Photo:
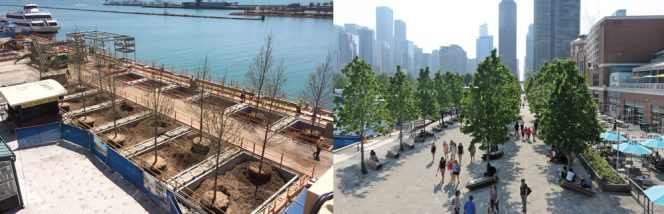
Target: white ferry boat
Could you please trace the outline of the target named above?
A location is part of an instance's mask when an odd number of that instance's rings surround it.
[[[24,31],[28,31],[38,33],[57,33],[60,28],[57,20],[53,19],[50,11],[40,10],[36,4],[26,4],[21,11],[15,11],[7,12],[3,20],[7,22],[11,22],[17,25],[20,30]]]

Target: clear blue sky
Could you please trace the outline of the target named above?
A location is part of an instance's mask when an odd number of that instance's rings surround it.
[[[444,45],[457,44],[463,47],[467,53],[469,58],[475,58],[475,40],[479,33],[479,26],[483,23],[488,22],[489,34],[494,36],[494,46],[498,47],[498,7],[501,0],[364,0],[334,0],[334,24],[341,25],[348,23],[355,23],[375,29],[375,6],[388,6],[394,10],[394,18],[404,20],[407,24],[407,38],[412,41],[427,52]],[[581,34],[585,34],[595,21],[612,14],[616,9],[627,9],[627,15],[664,15],[664,0],[581,0]],[[519,67],[522,71],[525,52],[525,40],[529,24],[533,23],[533,0],[514,0],[517,4],[517,57],[520,63]]]

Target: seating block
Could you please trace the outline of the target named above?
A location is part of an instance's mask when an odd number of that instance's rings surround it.
[[[368,166],[376,170],[380,170],[381,169],[383,164],[384,164],[384,161],[380,161],[380,160],[377,162],[370,159],[366,159],[366,161],[365,161]]]
[[[386,157],[389,158],[393,158],[395,159],[399,157],[400,155],[400,153],[398,151],[390,150],[386,153]]]
[[[489,154],[490,160],[498,159],[503,157],[504,153],[501,151],[495,151],[490,153]],[[486,154],[483,154],[482,157],[483,160],[486,160]]]
[[[484,177],[477,179],[470,180],[466,186],[469,190],[472,190],[483,187],[488,186],[496,182],[496,177],[492,177]]]
[[[409,149],[414,149],[414,143],[410,142],[405,142],[403,143],[406,148]]]
[[[585,188],[581,186],[574,183],[563,180],[561,184],[561,187],[589,196],[594,196],[596,193],[591,190]]]

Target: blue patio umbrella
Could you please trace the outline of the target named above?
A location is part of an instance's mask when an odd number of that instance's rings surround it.
[[[627,138],[617,132],[613,131],[606,131],[608,132],[601,133],[600,136],[603,140],[610,141],[623,142],[627,142],[628,140]]]
[[[649,199],[655,204],[659,205],[660,206],[664,206],[664,186],[662,185],[658,185],[660,186],[656,186],[649,188],[646,190],[644,192]]]
[[[659,137],[657,138],[649,139],[642,142],[641,141],[641,145],[652,148],[657,149],[659,149],[664,148],[664,137]]]
[[[629,141],[631,142],[622,143],[617,145],[613,145],[612,148],[621,152],[631,154],[639,155],[652,154],[651,150],[639,144],[634,141]]]

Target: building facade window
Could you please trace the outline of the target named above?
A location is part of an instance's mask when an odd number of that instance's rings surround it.
[[[664,105],[652,105],[652,131],[664,134]]]
[[[644,104],[633,101],[626,100],[625,102],[624,109],[624,118],[623,118],[625,122],[634,124],[638,125],[644,123]]]

